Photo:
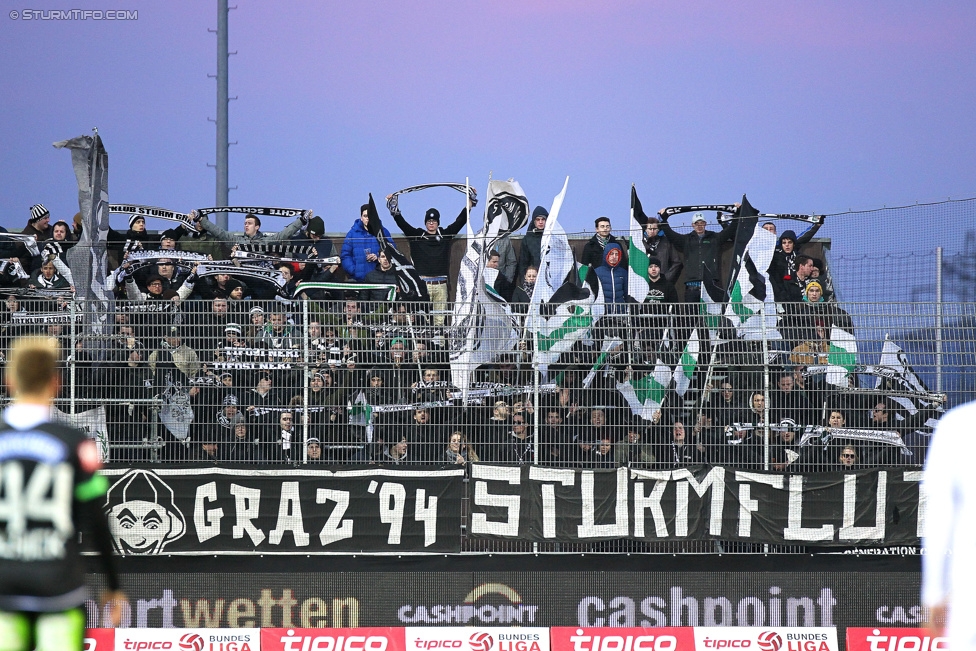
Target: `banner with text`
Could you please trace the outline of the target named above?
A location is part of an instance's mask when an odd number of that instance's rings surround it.
[[[534,563],[508,570],[492,569],[493,560],[484,555],[484,570],[444,569],[433,571],[429,563],[400,561],[386,570],[359,571],[344,559],[288,557],[288,572],[243,571],[240,557],[208,558],[205,571],[122,573],[127,600],[122,609],[122,626],[140,628],[282,628],[444,626],[481,627],[485,626],[603,628],[656,628],[663,637],[663,627],[707,626],[712,627],[918,627],[925,621],[920,604],[920,563],[904,559],[892,564],[861,560],[862,571],[838,560],[833,571],[800,570],[796,558],[775,561],[784,571],[669,571],[636,569],[644,563],[635,557],[627,570],[538,571]],[[89,626],[105,625],[108,613],[92,599],[86,605]],[[89,575],[93,595],[107,588],[103,575]],[[869,651],[899,651],[894,647],[874,645]],[[591,651],[589,642],[579,651]],[[819,565],[812,556],[805,561]]]
[[[761,543],[843,546],[917,545],[924,521],[924,503],[919,502],[921,470],[878,469],[848,473],[782,474],[707,467],[653,471],[622,468],[615,470],[587,471],[538,467],[505,467],[475,464],[471,469],[472,495],[468,528],[472,537],[500,540],[525,539],[542,542],[583,542],[629,538],[645,541],[712,539]]]
[[[209,467],[105,469],[111,484],[104,506],[117,552],[122,555],[282,553],[319,554],[335,552],[454,552],[460,550],[461,502],[464,470],[420,471],[381,470],[243,469]]]
[[[947,651],[950,647],[948,637],[933,637],[930,631],[924,628],[877,628],[853,627],[846,629],[846,645],[847,651]]]

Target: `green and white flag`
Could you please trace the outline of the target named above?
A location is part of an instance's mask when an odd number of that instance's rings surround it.
[[[596,361],[583,381],[583,388],[588,389],[592,383],[600,369],[605,365],[612,352],[623,346],[623,341],[618,337],[614,337],[604,341],[601,352]]]
[[[645,420],[652,420],[654,413],[661,409],[672,375],[672,369],[657,358],[654,371],[637,380],[632,379],[629,381],[616,384],[618,389],[630,407],[633,414],[639,416]]]
[[[724,342],[721,333],[728,332],[733,323],[724,313],[725,305],[723,291],[713,283],[702,282],[699,312],[709,332],[709,341],[713,347]]]
[[[699,344],[698,329],[693,329],[683,351],[679,362],[674,369],[673,374],[675,385],[675,389],[679,396],[683,397],[689,387],[698,363],[700,348]]]
[[[847,387],[849,377],[857,365],[857,344],[854,334],[835,325],[831,325],[826,381],[831,384],[837,386]]]
[[[373,408],[368,402],[364,391],[359,391],[354,400],[349,403],[348,408],[349,414],[348,419],[349,425],[368,426],[372,424],[372,420]]]
[[[570,350],[575,342],[589,335],[590,330],[603,313],[603,303],[599,291],[599,283],[579,283],[579,268],[565,231],[558,222],[558,213],[564,199],[568,184],[568,176],[562,190],[554,199],[542,238],[540,247],[541,259],[538,277],[533,293],[525,323],[526,331],[533,336],[535,362],[543,373],[547,372],[548,365],[555,363],[561,354]]]
[[[650,257],[646,249],[644,237],[644,228],[647,223],[647,218],[643,211],[642,207],[634,186],[632,186],[628,262],[628,295],[638,303],[642,303],[647,296],[649,290],[648,271]]]
[[[774,300],[772,286],[766,271],[772,261],[777,239],[774,234],[762,228],[756,228],[746,246],[737,275],[733,282],[728,303],[725,310],[726,316],[734,322],[738,336],[746,340],[777,339],[783,338],[776,327],[778,317]]]

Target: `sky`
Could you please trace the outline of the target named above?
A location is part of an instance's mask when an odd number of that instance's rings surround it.
[[[754,205],[767,212],[829,213],[976,196],[975,98],[976,4],[969,0],[920,1],[616,1],[548,0],[274,3],[239,0],[230,15],[230,140],[230,204],[310,208],[323,217],[328,231],[346,232],[371,191],[376,198],[418,183],[470,181],[483,196],[489,175],[519,180],[532,205],[547,205],[571,177],[561,220],[568,231],[591,231],[594,217],[608,215],[618,231],[626,227],[630,185],[635,183],[645,207],[736,201],[745,193]],[[23,20],[25,9],[73,9],[79,3],[54,0],[24,7],[7,2],[0,19],[0,119],[6,126],[7,155],[0,157],[0,226],[23,228],[31,203],[43,202],[56,218],[69,219],[79,209],[69,154],[50,145],[98,128],[110,157],[110,201],[154,205],[181,211],[215,204],[215,114],[216,29],[216,2],[87,2],[82,9],[136,9],[137,20]],[[960,246],[959,229],[973,228],[966,216],[951,216],[915,233],[914,247]],[[460,194],[430,190],[402,198],[401,208],[416,223],[430,204],[451,215],[462,206]],[[850,242],[852,251],[862,250],[863,217],[830,219],[821,234]],[[883,223],[883,235],[900,227]]]

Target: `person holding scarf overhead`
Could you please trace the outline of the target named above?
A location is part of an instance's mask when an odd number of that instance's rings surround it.
[[[444,312],[447,306],[451,247],[455,237],[466,224],[468,212],[473,205],[469,197],[455,220],[447,228],[441,227],[439,210],[430,207],[425,213],[423,229],[412,226],[404,218],[397,204],[389,203],[393,195],[387,195],[388,207],[397,225],[408,239],[412,261],[422,280],[426,283],[432,306],[436,314],[433,319],[435,325],[439,327],[444,325]]]

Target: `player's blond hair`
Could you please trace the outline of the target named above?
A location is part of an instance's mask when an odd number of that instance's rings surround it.
[[[57,371],[58,349],[58,342],[53,337],[33,336],[27,336],[16,339],[11,348],[6,371],[12,376],[13,384],[18,393],[33,395],[45,393]]]

